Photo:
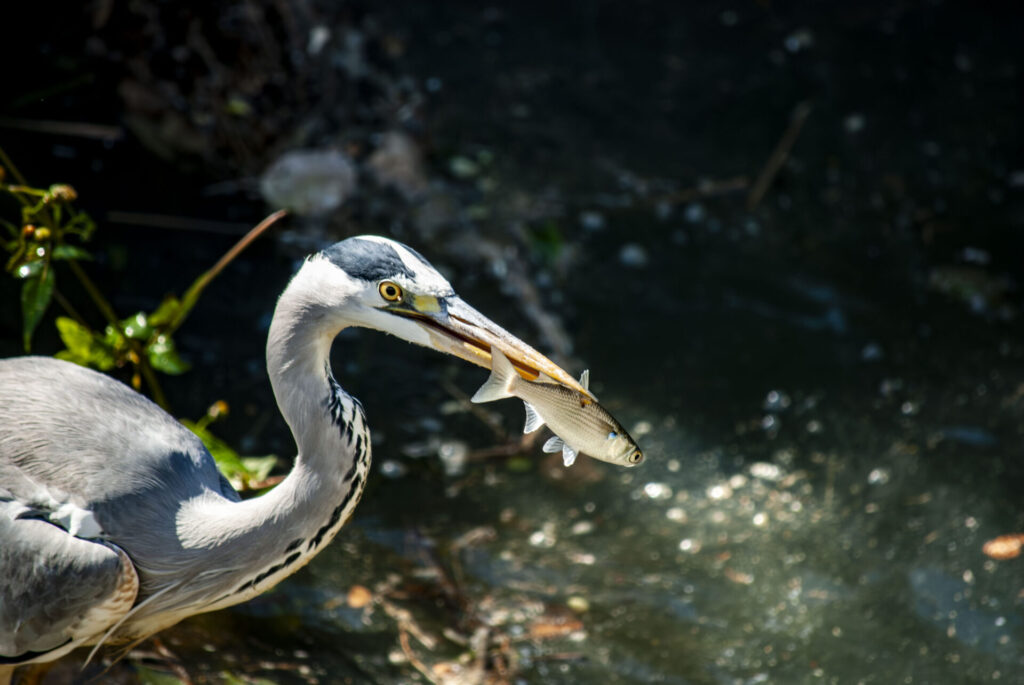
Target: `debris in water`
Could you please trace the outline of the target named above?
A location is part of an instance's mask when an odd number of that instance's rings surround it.
[[[276,160],[263,174],[260,181],[260,190],[265,202],[276,207],[286,208],[302,216],[324,216],[343,204],[355,192],[357,181],[356,170],[349,158],[340,152],[331,150],[295,150],[286,153]]]
[[[367,588],[358,584],[350,587],[347,596],[347,603],[351,608],[360,609],[369,605],[373,600],[373,593]]]
[[[1005,560],[1018,557],[1021,553],[1022,546],[1024,546],[1024,534],[1010,534],[997,537],[988,541],[984,544],[982,549],[983,553],[991,558],[998,560]]]
[[[407,199],[412,199],[422,195],[428,186],[428,181],[419,147],[411,137],[399,131],[390,131],[381,135],[380,144],[367,161],[367,165],[376,179],[382,186],[395,188]]]
[[[620,248],[619,256],[620,262],[626,266],[637,268],[641,268],[647,265],[648,261],[648,254],[646,249],[641,245],[634,243],[627,243]]]

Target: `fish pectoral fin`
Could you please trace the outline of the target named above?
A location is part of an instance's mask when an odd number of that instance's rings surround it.
[[[523,430],[524,434],[531,433],[543,426],[545,422],[543,418],[536,412],[535,408],[528,403],[524,402],[526,417],[525,425]]]
[[[578,454],[578,450],[574,449],[557,436],[553,436],[546,441],[542,449],[546,453],[555,453],[562,452],[563,462],[565,467],[571,466],[575,461]]]
[[[471,401],[475,403],[491,402],[513,396],[511,392],[511,387],[517,375],[511,363],[503,353],[496,348],[491,348],[492,364],[491,375],[472,397]]]
[[[562,451],[564,443],[562,439],[557,436],[553,436],[546,441],[541,450],[546,453],[556,453]]]

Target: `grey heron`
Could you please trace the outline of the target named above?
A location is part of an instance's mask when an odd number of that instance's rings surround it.
[[[362,405],[335,381],[328,359],[334,338],[345,327],[373,328],[489,368],[492,347],[500,350],[526,379],[541,378],[580,390],[579,384],[557,365],[476,311],[456,295],[446,279],[412,248],[375,235],[346,239],[306,259],[280,297],[271,322],[266,349],[267,371],[278,406],[296,441],[297,455],[289,475],[269,493],[244,501],[224,479],[199,439],[149,400],[105,375],[52,358],[28,357],[0,360],[0,683],[5,683],[18,665],[55,660],[78,647],[140,640],[195,614],[232,606],[263,592],[310,561],[348,520],[362,493],[370,466],[370,437]]]

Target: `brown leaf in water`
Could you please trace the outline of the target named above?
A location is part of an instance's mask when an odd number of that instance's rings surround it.
[[[1010,534],[997,537],[988,541],[984,544],[982,549],[983,553],[993,559],[1002,560],[1010,559],[1019,556],[1024,545],[1024,534]]]
[[[361,585],[354,585],[350,587],[347,596],[347,603],[352,608],[358,609],[363,608],[370,604],[373,600],[373,594],[369,589]]]

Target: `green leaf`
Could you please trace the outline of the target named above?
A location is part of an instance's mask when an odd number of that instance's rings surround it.
[[[277,458],[274,454],[261,457],[243,457],[241,461],[248,474],[248,480],[256,482],[263,481],[268,477],[276,464]]]
[[[103,371],[111,370],[117,362],[113,352],[105,343],[103,338],[87,327],[68,317],[57,317],[56,324],[59,334],[67,349],[57,353],[58,358]]]
[[[53,268],[47,268],[42,270],[39,276],[25,280],[21,293],[21,300],[23,316],[23,341],[26,352],[30,350],[32,335],[44,315],[52,296],[55,284],[55,277]]]
[[[251,482],[258,482],[266,479],[278,459],[273,454],[261,457],[242,457],[224,441],[214,435],[206,426],[183,418],[182,423],[200,438],[213,457],[220,471],[236,490],[247,490]]]
[[[189,369],[190,365],[181,358],[176,350],[172,339],[160,334],[151,344],[146,347],[147,356],[152,367],[157,370],[170,375],[180,375]]]
[[[37,278],[43,271],[46,265],[45,260],[34,260],[19,265],[13,272],[15,277],[19,279],[28,279]]]
[[[103,338],[103,342],[108,348],[116,351],[124,348],[126,344],[126,339],[124,333],[110,325],[105,327]]]
[[[125,336],[132,339],[141,340],[145,340],[149,339],[153,332],[147,316],[144,312],[139,312],[134,315],[125,319],[120,322],[122,330]]]
[[[139,681],[142,685],[183,685],[184,681],[172,674],[145,666],[140,664],[134,664],[133,666]]]
[[[181,306],[180,302],[175,296],[171,295],[166,297],[152,314],[149,315],[149,324],[154,327],[159,327],[173,320],[176,316]]]
[[[92,255],[87,251],[80,247],[72,245],[63,244],[55,247],[52,252],[52,258],[58,260],[92,260]]]

